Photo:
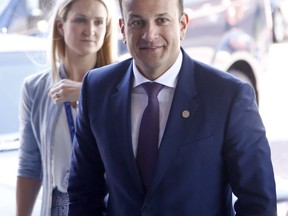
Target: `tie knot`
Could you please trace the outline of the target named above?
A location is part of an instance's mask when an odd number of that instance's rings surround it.
[[[163,85],[155,82],[145,82],[147,83],[143,83],[142,86],[144,89],[149,98],[153,98],[157,97],[158,94],[163,87]]]

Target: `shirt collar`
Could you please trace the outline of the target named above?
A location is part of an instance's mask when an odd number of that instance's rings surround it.
[[[182,64],[183,56],[182,52],[180,51],[178,56],[175,62],[168,70],[155,80],[153,81],[168,87],[175,88],[177,83],[177,78]],[[136,87],[142,84],[143,83],[151,81],[149,80],[141,74],[137,67],[136,66],[134,59],[133,61],[133,70],[134,78],[133,87]]]

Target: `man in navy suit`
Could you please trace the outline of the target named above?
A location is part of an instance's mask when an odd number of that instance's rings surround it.
[[[179,0],[119,0],[123,18],[118,22],[132,58],[115,64],[90,71],[84,78],[79,105],[68,191],[70,199],[69,216],[101,215],[119,216],[228,216],[236,214],[243,216],[276,216],[276,201],[275,184],[269,146],[255,100],[255,94],[251,86],[226,73],[191,59],[179,45],[185,35],[189,18],[183,11],[183,2]],[[137,162],[138,139],[142,115],[148,99],[142,84],[148,82],[159,83],[163,87],[157,97],[160,109],[157,156],[151,176],[146,184]],[[232,192],[238,197],[233,209],[231,196]],[[147,167],[151,159],[146,159]]]

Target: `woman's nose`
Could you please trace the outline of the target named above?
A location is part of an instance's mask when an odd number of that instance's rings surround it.
[[[96,28],[93,22],[89,22],[86,27],[84,33],[86,36],[91,36],[95,35],[96,31]]]

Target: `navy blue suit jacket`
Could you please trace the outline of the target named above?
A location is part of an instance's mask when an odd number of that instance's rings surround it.
[[[142,215],[157,216],[216,216],[233,215],[231,199],[231,189],[238,198],[234,208],[238,215],[249,216],[271,216],[276,214],[276,200],[274,176],[271,162],[269,145],[266,138],[263,124],[259,115],[254,92],[251,86],[242,82],[230,75],[191,59],[182,49],[183,61],[168,120],[160,146],[157,167],[151,186],[145,194],[132,150],[131,127],[131,89],[133,76],[131,59],[90,71],[84,78],[79,105],[79,114],[77,118],[76,129],[68,191],[70,196],[69,215],[104,215],[105,208],[107,216],[138,216]],[[103,203],[104,196],[108,192],[109,196],[107,209]],[[189,111],[190,115],[187,119],[181,115],[184,110]]]

